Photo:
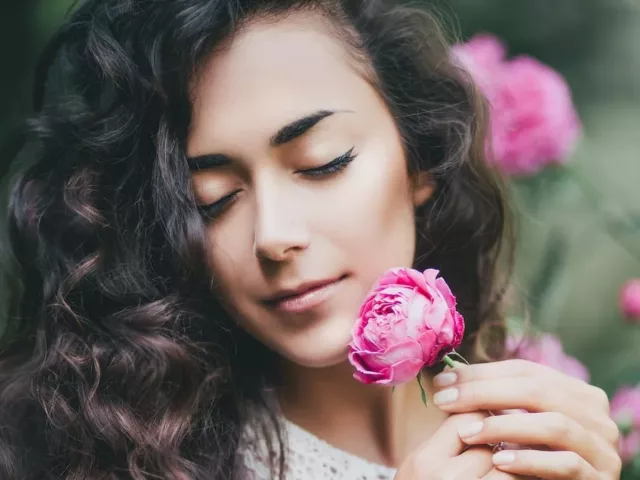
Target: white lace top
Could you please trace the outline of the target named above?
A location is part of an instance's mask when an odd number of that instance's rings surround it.
[[[338,449],[282,417],[283,432],[287,449],[286,457],[286,480],[390,480],[394,477],[396,470],[392,468],[368,462],[361,458]],[[240,454],[245,471],[245,475],[248,480],[272,480],[267,442],[257,436],[255,431],[248,427],[244,438],[252,438],[256,448],[240,448]]]

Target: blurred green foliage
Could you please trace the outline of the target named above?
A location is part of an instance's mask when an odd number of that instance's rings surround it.
[[[573,160],[573,172],[581,178],[580,185],[555,176],[552,171],[514,185],[519,210],[520,236],[517,276],[523,294],[532,294],[534,278],[544,265],[544,254],[553,246],[554,275],[547,280],[543,302],[532,318],[541,327],[561,335],[568,351],[576,355],[590,368],[594,382],[612,392],[620,383],[640,383],[640,329],[626,325],[617,310],[618,289],[628,278],[640,276],[640,231],[615,231],[617,242],[610,235],[611,216],[618,215],[639,219],[640,212],[640,67],[640,3],[621,0],[449,0],[445,5],[458,16],[461,32],[466,36],[479,31],[493,32],[508,43],[511,53],[532,55],[562,72],[570,84],[585,127],[585,136]]]
[[[619,287],[628,279],[640,275],[640,61],[640,0],[431,0],[430,4],[443,13],[449,27],[465,38],[477,32],[490,32],[499,36],[509,45],[510,53],[532,55],[560,71],[569,82],[585,127],[584,139],[571,164],[583,187],[549,171],[536,177],[514,183],[514,207],[519,213],[519,252],[517,262],[516,288],[520,294],[529,299],[536,326],[560,335],[568,352],[582,360],[592,372],[592,381],[612,394],[619,385],[640,383],[640,326],[628,326],[621,317],[617,305]],[[2,2],[0,9],[0,52],[4,72],[0,77],[0,133],[4,134],[29,108],[31,75],[38,52],[63,18],[72,0],[22,0],[18,2]],[[633,225],[623,230],[611,218],[629,216]]]

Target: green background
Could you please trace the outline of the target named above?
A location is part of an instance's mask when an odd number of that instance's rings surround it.
[[[537,326],[560,335],[567,351],[581,359],[591,371],[592,381],[612,394],[622,384],[640,384],[640,327],[626,324],[618,311],[618,291],[625,281],[640,274],[640,0],[438,0],[430,3],[440,10],[450,27],[467,37],[477,32],[492,32],[508,43],[511,54],[530,54],[559,70],[568,80],[584,125],[584,137],[572,161],[572,168],[591,193],[585,197],[585,190],[558,172],[549,171],[535,178],[514,182],[514,207],[519,213],[520,237],[515,288],[520,295],[531,300],[533,321]],[[0,54],[3,61],[0,79],[0,134],[5,134],[21,115],[29,111],[30,75],[38,52],[63,18],[71,2],[67,0],[5,0],[0,7]],[[616,216],[631,219],[631,229],[615,229],[611,221]]]

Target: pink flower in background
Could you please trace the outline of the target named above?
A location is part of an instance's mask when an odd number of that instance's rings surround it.
[[[472,76],[475,81],[485,94],[495,83],[492,78],[497,70],[502,67],[507,51],[505,45],[498,40],[495,36],[484,34],[478,34],[466,43],[461,45],[454,45],[452,49],[454,56],[458,61]]]
[[[510,352],[517,358],[535,362],[558,370],[568,375],[579,379],[588,382],[590,378],[589,372],[585,366],[575,358],[565,353],[561,342],[556,336],[549,334],[544,334],[535,338],[526,338],[511,336],[507,339],[506,348]]]
[[[621,431],[621,437],[619,445],[619,453],[624,463],[630,463],[636,455],[640,453],[640,388],[635,387],[621,387],[615,394],[610,403],[611,415],[612,419],[617,423]]]
[[[565,80],[558,72],[530,57],[520,56],[509,60],[504,58],[504,46],[494,37],[483,35],[453,48],[454,57],[463,64],[487,99],[490,106],[490,136],[487,140],[487,155],[504,173],[515,176],[536,174],[547,165],[565,163],[574,149],[581,134],[581,123],[573,104],[571,92]]]
[[[406,268],[391,269],[380,277],[362,305],[353,332],[353,338],[349,346],[349,360],[356,369],[354,377],[365,384],[397,385],[415,378],[423,367],[433,365],[461,343],[464,331],[464,319],[456,310],[456,300],[446,282],[438,277],[438,270],[429,269],[422,272]]]
[[[498,88],[493,89],[490,99],[491,139],[492,158],[505,173],[513,175],[533,175],[548,165],[562,163],[566,161],[574,149],[581,132],[581,126],[571,98],[571,93],[565,81],[558,73],[532,58],[520,57],[505,64],[501,70],[501,80]]]
[[[622,289],[620,293],[620,308],[624,315],[631,320],[640,321],[640,277],[629,281]]]

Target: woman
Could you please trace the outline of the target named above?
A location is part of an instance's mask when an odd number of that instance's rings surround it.
[[[617,430],[608,417],[608,401],[601,391],[534,364],[511,361],[478,364],[436,377],[428,389],[438,407],[424,408],[413,383],[392,390],[358,384],[346,359],[346,347],[359,305],[379,274],[396,265],[439,269],[455,293],[468,327],[464,353],[479,362],[481,349],[497,358],[502,352],[500,258],[509,258],[503,193],[483,159],[483,109],[466,77],[452,63],[435,22],[426,13],[376,0],[90,0],[80,5],[45,53],[39,69],[35,118],[29,122],[27,161],[11,195],[8,228],[18,282],[4,340],[0,394],[0,477],[4,479],[69,479],[396,478],[400,480],[455,478],[617,479]],[[487,446],[502,441],[527,447],[493,454]],[[484,411],[526,409],[489,418]]]

